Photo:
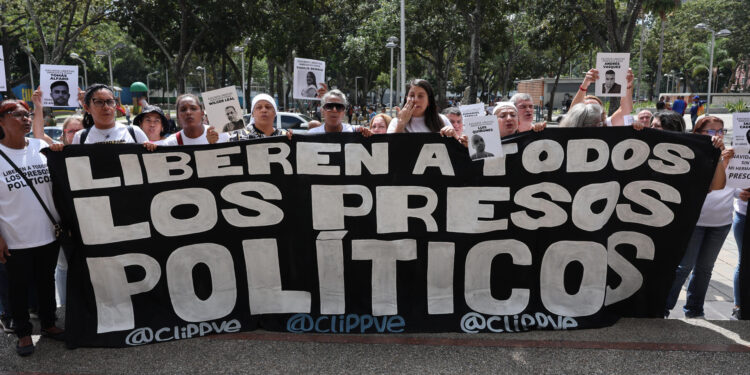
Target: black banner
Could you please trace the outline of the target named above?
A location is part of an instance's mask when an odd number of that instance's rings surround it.
[[[505,138],[504,157],[472,162],[466,149],[454,140],[431,134],[403,134],[363,138],[359,134],[283,137],[207,146],[160,147],[153,153],[138,145],[74,145],[48,155],[58,209],[81,243],[69,260],[66,336],[69,346],[128,346],[255,329],[299,332],[362,333],[434,332],[518,332],[536,329],[567,329],[610,326],[620,317],[661,317],[674,274],[701,209],[719,154],[706,136],[626,128],[552,129]]]

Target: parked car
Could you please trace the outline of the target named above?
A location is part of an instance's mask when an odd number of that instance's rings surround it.
[[[47,126],[45,127],[44,128],[44,132],[55,141],[61,141],[60,139],[63,133],[62,127],[60,126]],[[26,137],[33,138],[33,132],[29,132],[26,136]]]
[[[279,116],[277,116],[274,122],[274,127],[278,128],[278,118],[281,117],[281,128],[285,130],[291,129],[295,134],[305,134],[308,130],[308,122],[312,121],[313,119],[303,114],[288,112],[279,112]],[[243,116],[243,117],[246,124],[250,122],[251,117],[250,113]]]

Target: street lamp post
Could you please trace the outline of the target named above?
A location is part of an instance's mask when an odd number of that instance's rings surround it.
[[[110,81],[110,88],[114,91],[113,76],[111,56],[113,51],[117,49],[125,47],[125,43],[119,42],[121,43],[118,43],[110,49],[108,50],[100,50],[95,53],[98,56],[107,56],[108,58],[109,71]]]
[[[401,77],[400,75],[401,89],[401,93],[405,99],[406,95],[405,88],[406,85],[405,64],[405,50],[406,46],[405,33],[405,4],[404,0],[400,0],[400,10],[401,14],[400,21],[400,35],[401,41],[400,56],[401,64],[400,69]]]
[[[71,52],[69,56],[74,59],[78,60],[79,61],[83,64],[84,74],[84,84],[87,88],[88,87],[87,74],[87,65],[85,61],[76,53],[75,52]]]
[[[146,77],[147,77],[147,102],[150,102],[150,94],[149,96],[150,88],[150,76],[159,73],[159,71],[153,71],[155,72],[148,73]]]
[[[716,36],[722,37],[730,35],[732,33],[727,29],[723,29],[718,32],[716,32],[712,29],[705,23],[700,23],[694,26],[698,29],[706,30],[711,32],[711,37],[710,62],[708,83],[707,94],[707,100],[705,114],[709,116],[711,101],[711,89],[713,70],[713,60],[715,41]]]
[[[202,72],[203,80],[204,92],[207,91],[206,77],[206,73],[205,68],[201,66],[197,66],[195,69]]]
[[[393,105],[393,51],[397,46],[398,38],[392,36],[387,39],[386,49],[387,48],[391,49],[390,50],[391,57],[390,61],[391,65],[389,74],[390,78],[389,99],[389,112],[392,117]]]

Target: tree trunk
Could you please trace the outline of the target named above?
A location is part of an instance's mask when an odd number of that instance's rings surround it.
[[[547,120],[551,122],[554,105],[554,100],[556,91],[558,84],[559,78],[562,70],[567,60],[561,57],[557,70],[554,83],[550,93]]]
[[[274,97],[276,92],[274,82],[275,84],[275,66],[271,60],[267,58],[268,66],[268,85],[269,95],[273,97]]]
[[[468,18],[470,30],[470,47],[469,72],[469,82],[470,88],[468,101],[472,104],[476,102],[477,96],[477,91],[480,56],[480,33],[481,19],[482,15],[481,10],[480,1],[476,1],[474,11],[470,14]]]

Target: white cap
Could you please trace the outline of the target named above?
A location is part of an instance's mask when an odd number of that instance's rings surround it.
[[[492,112],[493,115],[496,115],[499,110],[505,108],[510,108],[514,110],[515,112],[519,112],[513,102],[507,101],[503,101],[505,102],[499,102],[494,108]]]
[[[274,98],[267,94],[258,94],[252,99],[250,113],[252,114],[257,103],[262,100],[268,101],[273,106],[276,113],[278,113],[278,109],[275,101]]]

